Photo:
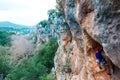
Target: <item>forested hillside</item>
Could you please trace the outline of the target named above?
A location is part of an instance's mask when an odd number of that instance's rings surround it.
[[[54,67],[54,57],[58,47],[57,37],[52,31],[50,19],[52,17],[49,17],[48,20],[44,20],[39,22],[36,26],[35,28],[30,27],[22,26],[8,22],[0,23],[0,56],[1,54],[0,61],[1,66],[0,71],[0,79],[5,80],[55,80]],[[57,10],[58,9],[51,9],[53,10],[49,10],[48,13],[49,16],[54,14]],[[42,42],[41,44],[39,40],[43,41]],[[55,13],[54,17],[57,16]],[[37,29],[37,33],[36,31]]]
[[[6,21],[2,22],[0,22],[0,31],[6,31],[10,33],[13,32],[11,33],[20,34],[29,34],[31,32],[35,32],[35,26],[27,26],[13,23]]]

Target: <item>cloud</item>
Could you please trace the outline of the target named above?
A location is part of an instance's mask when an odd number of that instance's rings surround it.
[[[46,19],[47,19],[47,11],[50,9],[54,8],[56,4],[55,0],[0,0],[0,21],[9,21],[21,24],[28,25],[34,25],[40,21]]]

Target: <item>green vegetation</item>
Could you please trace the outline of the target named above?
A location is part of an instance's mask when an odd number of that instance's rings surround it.
[[[47,28],[50,27],[50,24],[48,20],[44,20],[42,21],[38,24],[42,26],[41,27],[45,28],[46,26]]]
[[[9,73],[12,68],[9,61],[10,61],[8,57],[8,49],[9,48],[5,47],[0,46],[0,74],[2,74],[4,78],[8,73]]]
[[[35,28],[31,26],[32,27],[29,26],[21,25],[13,23],[6,21],[2,21],[4,22],[0,22],[0,31],[4,31],[7,32],[5,31],[10,32],[14,32],[16,34],[24,34],[22,35],[27,34],[28,34],[32,31],[35,31]]]
[[[3,31],[0,31],[0,45],[5,46],[10,46],[11,36],[12,35],[15,33],[9,32],[5,31],[7,32]]]
[[[49,40],[49,42],[40,46],[38,46],[34,53],[35,53],[34,56],[31,57],[31,58],[23,60],[22,62],[15,66],[15,68],[7,75],[6,80],[54,80],[53,78],[55,77],[51,74],[48,73],[50,73],[52,68],[54,65],[54,61],[53,61],[55,54],[56,51],[58,47],[58,44],[56,38],[53,38]]]
[[[52,9],[48,10],[48,15],[50,19],[52,16],[52,18],[59,17],[61,15],[61,11],[58,5],[57,4],[56,9]]]
[[[62,14],[60,9],[58,5],[57,4],[56,9],[52,9],[48,10],[48,14],[47,12],[48,16],[48,20],[44,20],[39,22],[40,27],[46,28],[50,28],[50,19],[57,18]]]
[[[35,44],[37,41],[37,37],[35,33],[31,33],[31,30],[32,29],[32,31],[35,31],[34,27],[33,29],[31,28],[25,27],[24,28],[18,25],[7,22],[7,27],[5,21],[4,24],[3,23],[1,27],[0,25],[0,71],[0,75],[3,75],[4,80],[55,80],[55,76],[54,73],[51,72],[51,70],[54,66],[54,57],[58,47],[57,39],[55,38],[50,38],[48,42],[37,47],[33,53],[31,52],[30,56],[27,51],[25,54],[26,55],[21,58],[23,59],[17,59],[15,55],[13,54],[16,53],[18,53],[18,50],[15,50],[17,47],[18,46],[19,49],[20,45],[15,46],[16,45],[12,46],[11,43],[11,35],[13,41],[16,39],[12,37],[13,33],[14,35],[19,34],[16,36],[20,37],[19,33],[20,34],[26,34],[30,33],[30,38],[29,36],[28,40],[32,40],[33,39]],[[49,34],[51,30],[50,31],[50,26],[52,19],[56,19],[56,18],[60,17],[61,13],[61,12],[58,6],[57,5],[56,9],[52,9],[48,11],[48,16],[49,16],[48,20],[44,20],[39,23],[39,27],[43,27],[40,29],[42,29],[41,33],[44,32],[46,32],[45,34]],[[14,66],[10,64],[15,60],[16,64]],[[15,25],[20,27],[13,27],[16,26]],[[18,43],[18,40],[15,42]],[[14,56],[11,57],[11,55],[14,55]],[[28,51],[28,48],[24,48],[27,49]],[[1,46],[5,46],[3,47],[1,47]],[[29,52],[31,50],[30,48]],[[22,44],[21,42],[19,43]],[[20,54],[22,53],[21,51]],[[53,37],[52,35],[51,37]],[[21,41],[23,40],[19,40]],[[14,50],[12,50],[13,48]],[[15,54],[17,55],[19,54]],[[27,54],[28,56],[26,56]],[[23,52],[23,49],[22,50]],[[11,50],[13,51],[10,51]],[[48,33],[47,32],[48,31]]]
[[[6,31],[10,33],[11,32],[15,34],[24,34],[22,35],[27,34],[31,32],[29,31],[33,29],[34,31],[34,28],[29,28],[23,27],[19,28],[13,27],[0,27],[0,31],[2,31],[6,32]]]

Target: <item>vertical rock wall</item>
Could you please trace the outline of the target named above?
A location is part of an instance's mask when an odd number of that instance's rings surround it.
[[[120,68],[120,57],[119,59],[120,51],[120,47],[119,49],[120,43],[120,28],[119,24],[120,8],[120,0],[56,0],[59,5],[63,13],[63,15],[62,20],[59,16],[58,20],[59,18],[61,22],[58,26],[59,26],[60,30],[59,47],[54,60],[55,66],[55,68],[56,80],[120,80]],[[102,46],[104,50],[102,53],[107,61],[112,74],[111,77],[107,75],[105,70],[101,70],[96,64],[95,51],[96,46],[97,47],[101,48]]]

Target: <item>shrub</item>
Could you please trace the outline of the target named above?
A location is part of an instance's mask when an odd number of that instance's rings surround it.
[[[42,20],[44,21],[40,21],[39,24],[41,27],[45,28],[46,27],[50,27],[50,24],[48,20]]]
[[[55,80],[55,75],[53,74],[48,74],[48,75],[42,78],[42,80]]]
[[[11,67],[8,56],[8,51],[7,53],[8,49],[8,48],[0,46],[0,74],[2,74],[4,78],[8,73],[9,73],[12,67]]]
[[[15,33],[4,32],[6,31],[0,31],[0,45],[5,46],[10,46],[11,36],[12,35]]]
[[[6,80],[45,80],[44,78],[46,78],[46,80],[53,80],[51,79],[53,78],[47,79],[49,78],[48,74],[50,73],[51,69],[54,65],[54,61],[53,61],[55,53],[58,47],[57,40],[55,38],[51,38],[53,39],[50,39],[48,43],[42,45],[37,47],[36,51],[34,52],[34,56],[33,56],[27,60],[23,60],[22,62],[17,65],[16,66],[11,72],[11,73],[7,75]]]

